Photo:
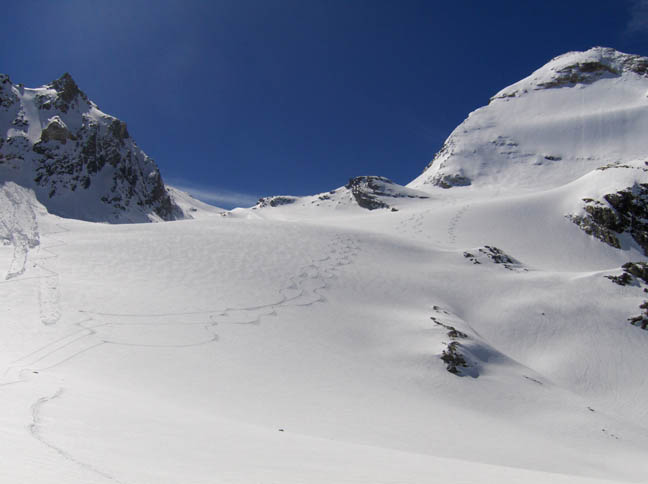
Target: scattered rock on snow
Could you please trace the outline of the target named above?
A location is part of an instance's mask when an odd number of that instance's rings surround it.
[[[612,275],[604,276],[620,286],[636,285],[640,286],[648,284],[648,263],[644,262],[628,262],[622,266],[623,274],[616,276]],[[642,303],[639,307],[642,311],[638,316],[630,317],[628,320],[631,324],[645,330],[648,330],[648,300]],[[644,292],[648,291],[645,287]]]
[[[528,271],[521,262],[507,254],[502,250],[494,246],[489,246],[487,245],[480,248],[476,251],[471,252],[467,251],[463,253],[463,256],[469,260],[474,264],[481,264],[485,262],[490,262],[502,265],[509,270],[517,270]]]
[[[458,342],[454,341],[447,344],[446,349],[442,352],[441,357],[442,361],[446,364],[448,372],[459,375],[461,372],[460,368],[467,368],[468,365],[463,355],[458,351],[461,346]]]
[[[276,207],[295,203],[298,199],[298,197],[288,196],[272,196],[270,197],[266,197],[260,198],[257,204],[257,208],[272,207]]]
[[[350,190],[354,198],[360,207],[372,210],[392,207],[381,197],[395,198],[412,198],[427,199],[429,197],[423,193],[399,185],[387,178],[379,176],[361,176],[350,179],[345,188]]]
[[[593,236],[615,248],[621,248],[620,237],[624,233],[630,235],[643,250],[644,254],[648,255],[648,184],[636,184],[614,193],[606,194],[602,200],[594,200],[590,198],[585,198],[584,215],[573,215],[568,217],[588,234]]]

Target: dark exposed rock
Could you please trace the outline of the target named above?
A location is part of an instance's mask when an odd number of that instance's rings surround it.
[[[633,325],[639,327],[644,330],[648,330],[648,301],[645,301],[639,306],[642,311],[640,315],[629,318],[628,321]]]
[[[619,237],[622,233],[628,233],[642,248],[645,254],[648,255],[648,184],[637,184],[615,193],[608,194],[603,197],[604,201],[600,201],[589,199],[584,199],[586,204],[584,208],[586,215],[570,216],[571,220],[578,225],[587,233],[615,248],[621,248]]]
[[[110,125],[109,129],[114,138],[121,142],[123,144],[124,140],[129,139],[129,134],[127,130],[126,124],[118,119],[114,119]]]
[[[464,356],[459,351],[461,345],[457,341],[453,341],[448,344],[446,348],[442,353],[440,358],[446,365],[447,371],[454,374],[459,375],[461,374],[461,368],[467,368],[468,364]]]
[[[502,250],[496,247],[487,245],[478,249],[476,254],[467,251],[463,253],[463,256],[469,260],[474,264],[481,264],[480,258],[484,261],[490,261],[494,263],[503,265],[506,269],[516,271],[527,271],[521,262],[507,254]]]
[[[633,277],[629,274],[625,272],[618,276],[604,276],[619,285],[624,286],[629,285],[633,283]]]
[[[497,247],[491,246],[485,246],[479,251],[485,254],[494,262],[498,264],[505,264],[503,265],[512,264],[517,264],[518,262],[503,251]]]
[[[58,99],[55,105],[57,109],[59,109],[65,113],[69,109],[70,105],[76,98],[78,96],[87,101],[87,97],[79,88],[69,73],[64,73],[60,78],[50,83],[50,86],[58,92]]]
[[[8,75],[0,74],[0,110],[5,111],[7,110],[19,100],[12,90],[12,85]]]
[[[607,278],[620,285],[627,285],[635,283],[636,281],[648,284],[648,263],[644,262],[629,262],[622,265],[623,274],[616,276],[606,276]]]
[[[441,353],[440,358],[446,365],[447,371],[458,376],[465,376],[461,369],[467,369],[471,367],[467,359],[461,352],[462,345],[456,340],[469,338],[467,334],[458,330],[453,326],[442,322],[439,318],[431,315],[431,320],[437,325],[447,330],[447,335],[451,341],[447,343],[445,348]],[[477,378],[478,373],[476,368],[472,368],[470,373]],[[446,314],[450,314],[442,310],[438,306],[434,306],[434,310]]]
[[[72,137],[66,126],[60,118],[57,116],[50,121],[45,129],[41,133],[41,141],[46,142],[52,140],[58,141],[64,144],[66,143],[68,139]]]
[[[447,174],[437,178],[435,178],[433,182],[436,185],[442,188],[448,188],[460,186],[467,186],[471,185],[471,181],[468,177],[458,174]]]
[[[648,58],[635,55],[623,54],[608,48],[598,48],[602,55],[601,60],[594,60],[582,62],[577,62],[572,65],[566,66],[556,71],[555,74],[551,80],[537,84],[537,89],[552,88],[568,86],[579,83],[584,84],[590,84],[606,76],[619,76],[626,72],[631,72],[643,76],[648,76]]]
[[[599,79],[607,73],[616,76],[622,73],[601,62],[591,61],[576,64],[568,66],[556,71],[556,75],[552,80],[542,83],[537,83],[537,88],[543,89],[567,86],[579,83],[587,84],[592,83]]]
[[[644,285],[648,284],[648,262],[627,262],[622,267],[623,273],[618,276],[605,276],[613,282],[622,286],[635,285]],[[627,320],[633,325],[645,330],[648,329],[648,301],[645,301],[638,307],[642,310],[640,315],[631,317]],[[644,292],[648,291],[645,287]]]
[[[297,197],[287,196],[274,196],[270,197],[266,197],[260,198],[258,202],[257,207],[261,208],[266,207],[275,207],[292,204],[297,201]]]
[[[25,119],[21,117],[18,117],[12,121],[12,126],[16,127],[17,128],[25,129],[29,126],[29,122]]]
[[[378,198],[379,195],[384,195],[381,191],[381,186],[377,181],[393,184],[391,180],[383,177],[369,176],[361,176],[359,177],[351,178],[345,187],[350,190],[353,196],[360,207],[372,210],[383,208],[389,208],[390,206]]]
[[[447,336],[453,339],[462,338],[460,339],[468,338],[468,335],[458,330],[454,327],[450,325],[445,324],[435,317],[430,318],[438,325],[448,329]]]
[[[644,262],[627,262],[622,267],[625,273],[629,274],[642,281],[643,283],[648,284],[648,263]]]
[[[379,176],[358,176],[350,179],[345,188],[351,191],[352,195],[360,207],[370,210],[392,207],[380,197],[393,199],[404,198],[416,198],[427,199],[427,195],[420,194],[415,191],[406,189],[387,178]]]

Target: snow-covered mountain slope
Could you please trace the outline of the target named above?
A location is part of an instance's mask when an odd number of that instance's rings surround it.
[[[524,188],[532,190],[551,188],[572,181],[598,167],[617,162],[622,163],[645,157],[648,152],[648,141],[644,135],[648,127],[648,58],[620,53],[612,49],[597,47],[584,52],[572,52],[556,58],[526,78],[504,89],[494,96],[488,105],[475,111],[453,131],[441,150],[420,176],[410,183],[411,187],[420,189],[429,186],[495,186],[502,191]]]
[[[225,209],[208,204],[195,198],[189,194],[174,187],[166,185],[166,189],[169,195],[174,202],[182,211],[184,213],[186,218],[201,218],[218,214],[223,213]]]
[[[95,221],[120,223],[183,219],[188,217],[167,191],[155,162],[140,149],[129,134],[124,122],[102,112],[78,87],[69,74],[64,74],[61,78],[39,88],[31,89],[12,83],[7,75],[0,75],[0,182],[11,181],[34,191],[38,199],[50,212],[66,217]]]
[[[487,192],[492,196],[546,192],[573,184],[573,197],[564,215],[569,217],[588,233],[615,247],[639,246],[648,255],[648,215],[645,211],[648,182],[648,141],[644,135],[648,127],[648,58],[621,53],[612,49],[597,47],[584,52],[572,52],[556,58],[529,76],[497,93],[488,105],[475,111],[455,129],[439,152],[421,175],[410,183],[409,187],[432,192],[441,188]]]
[[[336,212],[310,208],[310,222],[272,220],[273,210],[238,210],[230,216],[163,224],[107,225],[60,219],[46,213],[35,201],[3,206],[20,207],[8,232],[40,243],[0,247],[0,265],[12,276],[1,283],[3,294],[0,363],[2,374],[0,408],[1,454],[11,461],[0,469],[0,480],[8,482],[95,482],[152,483],[203,482],[425,483],[442,479],[465,482],[588,482],[591,477],[623,482],[644,480],[648,474],[648,415],[645,408],[648,332],[628,323],[645,297],[640,281],[622,287],[605,277],[619,274],[620,251],[594,240],[589,251],[573,251],[572,268],[554,267],[556,232],[561,244],[584,243],[591,239],[567,219],[555,230],[538,231],[536,246],[520,250],[526,243],[502,232],[502,226],[522,221],[512,204],[477,201],[468,209],[458,200],[415,199],[397,212],[385,210]],[[303,207],[282,207],[283,218],[301,218]],[[6,200],[30,196],[22,188],[10,185]],[[16,272],[16,254],[27,262]],[[499,223],[472,223],[485,218]]]
[[[60,218],[47,212],[33,191],[9,181],[0,186],[0,263],[3,303],[0,307],[0,455],[0,482],[59,483],[263,483],[426,484],[432,482],[499,483],[550,483],[645,482],[648,478],[648,329],[648,267],[645,249],[647,167],[639,147],[627,148],[624,130],[618,129],[592,160],[569,158],[566,138],[532,138],[552,159],[537,165],[511,155],[487,158],[477,177],[471,170],[480,157],[452,153],[445,167],[425,172],[470,177],[470,184],[448,190],[422,179],[405,188],[382,177],[356,177],[344,186],[312,197],[267,197],[252,208],[164,224],[107,225]],[[607,100],[622,98],[640,79],[641,60],[601,49],[565,57],[616,59],[613,72],[581,60],[578,69],[557,59],[512,96],[495,99],[484,111],[535,96],[565,92],[565,101],[612,80]],[[466,153],[481,149],[479,129],[462,139]],[[168,188],[183,209],[202,208]],[[627,158],[605,159],[602,151],[627,153]],[[519,112],[510,129],[524,126],[524,111]],[[531,123],[540,106],[529,106]],[[545,118],[551,127],[561,116]]]

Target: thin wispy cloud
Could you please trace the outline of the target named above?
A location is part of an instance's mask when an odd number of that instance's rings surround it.
[[[188,193],[192,196],[204,202],[224,208],[245,207],[249,207],[256,204],[259,197],[253,194],[240,192],[201,185],[185,180],[175,179],[171,179],[168,184],[175,188]]]
[[[627,33],[648,33],[648,0],[632,0],[629,9],[629,20],[627,26]]]

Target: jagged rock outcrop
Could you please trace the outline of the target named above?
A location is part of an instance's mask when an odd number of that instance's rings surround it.
[[[623,286],[638,283],[648,284],[648,263],[644,262],[629,262],[622,265],[622,274],[618,276],[605,276],[615,283]]]
[[[45,143],[51,140],[58,141],[65,145],[68,139],[74,139],[64,122],[57,116],[50,119],[46,127],[42,130],[40,140]]]
[[[258,208],[271,207],[278,207],[280,206],[294,204],[298,199],[297,197],[289,196],[272,196],[268,197],[264,197],[259,199],[257,206]]]
[[[489,262],[500,265],[509,270],[516,271],[527,271],[527,270],[522,263],[497,247],[486,245],[473,252],[467,251],[463,252],[463,256],[474,264],[481,264],[488,261]]]
[[[125,123],[114,117],[103,113],[79,88],[71,76],[67,73],[60,78],[40,88],[31,89],[12,84],[8,76],[0,74],[0,107],[9,121],[0,125],[0,182],[11,181],[34,190],[40,202],[51,212],[62,216],[94,221],[103,221],[119,223],[182,219],[187,217],[168,193],[155,162],[142,151],[130,136]]]
[[[604,195],[602,201],[589,198],[584,199],[585,204],[583,208],[585,214],[570,216],[571,220],[589,234],[615,248],[622,248],[620,239],[623,234],[628,234],[643,250],[648,257],[648,183],[636,184],[623,190]]]
[[[358,205],[363,208],[370,210],[385,208],[391,208],[390,204],[386,202],[384,198],[419,198],[424,199],[429,197],[421,193],[416,193],[412,190],[408,190],[387,178],[379,176],[358,176],[350,179],[345,188],[350,190]]]
[[[628,262],[622,266],[622,273],[618,275],[605,276],[615,283],[622,286],[635,285],[643,288],[644,293],[648,292],[647,283],[648,285],[648,263],[644,262]],[[633,316],[627,319],[631,324],[644,330],[648,330],[648,300],[639,305],[641,312],[639,315]]]

